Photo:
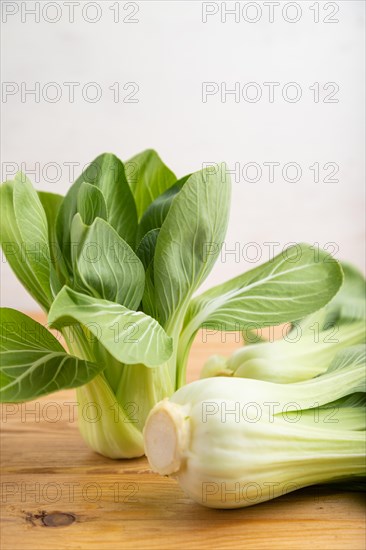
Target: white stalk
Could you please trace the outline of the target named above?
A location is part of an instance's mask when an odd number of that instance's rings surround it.
[[[215,508],[234,508],[256,504],[302,487],[366,474],[364,432],[360,430],[365,407],[360,406],[350,416],[350,408],[338,408],[335,422],[327,422],[327,416],[317,408],[365,388],[363,365],[352,365],[307,382],[285,385],[246,379],[214,378],[197,381],[178,390],[172,397],[156,405],[148,417],[144,431],[145,452],[154,471],[164,475],[173,475],[188,495],[199,503]],[[314,415],[312,419],[309,411],[312,407]]]

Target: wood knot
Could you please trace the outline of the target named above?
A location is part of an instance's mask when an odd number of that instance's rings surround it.
[[[30,523],[34,526],[57,527],[61,527],[70,525],[77,520],[74,514],[55,511],[49,513],[45,511],[41,511],[38,514],[28,513],[25,512],[25,517],[26,521]]]
[[[42,523],[47,527],[56,527],[67,526],[73,523],[76,519],[74,515],[69,513],[58,512],[54,512],[45,515],[42,519]]]

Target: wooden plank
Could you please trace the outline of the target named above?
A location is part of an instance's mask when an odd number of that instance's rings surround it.
[[[91,452],[78,433],[76,416],[73,405],[76,401],[75,391],[63,391],[27,404],[2,406],[1,436],[1,531],[0,546],[2,550],[63,550],[178,549],[261,549],[322,550],[326,548],[360,550],[365,548],[364,504],[360,494],[345,493],[323,488],[310,488],[287,495],[277,500],[241,510],[224,511],[207,509],[192,502],[182,491],[174,480],[161,477],[152,473],[145,458],[121,461],[114,461]],[[189,367],[189,380],[196,378],[205,359],[213,353],[227,354],[240,345],[232,334],[224,343],[215,335],[200,334],[194,344]]]

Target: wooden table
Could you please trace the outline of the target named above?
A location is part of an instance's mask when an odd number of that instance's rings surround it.
[[[145,458],[115,462],[91,452],[79,435],[72,404],[76,399],[73,391],[64,391],[33,402],[16,406],[3,406],[1,423],[2,431],[1,460],[1,550],[67,550],[176,549],[237,549],[360,550],[365,548],[365,511],[362,496],[356,493],[341,493],[330,489],[308,488],[267,503],[244,509],[227,511],[207,509],[192,502],[172,479],[164,478],[152,473]],[[227,335],[227,343],[220,342],[217,337],[210,336],[205,344],[198,336],[191,355],[189,379],[196,378],[204,359],[212,353],[226,353],[238,346],[233,335]]]

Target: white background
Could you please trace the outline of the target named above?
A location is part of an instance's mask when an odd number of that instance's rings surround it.
[[[296,16],[296,6],[283,9],[287,1],[275,8],[273,24],[269,22],[269,7],[263,2],[254,2],[245,17],[251,19],[263,12],[258,22],[249,24],[241,13],[239,23],[229,14],[226,22],[221,22],[220,3],[215,4],[220,11],[202,23],[203,3],[192,1],[162,2],[138,2],[137,23],[122,22],[135,8],[120,2],[120,22],[114,23],[113,1],[98,2],[100,20],[94,23],[86,21],[97,17],[96,6],[82,11],[85,1],[75,5],[74,23],[69,22],[69,10],[64,2],[58,2],[58,13],[52,5],[41,15],[46,2],[41,2],[40,23],[25,10],[34,8],[35,2],[1,2],[4,22],[6,10],[19,9],[2,24],[2,81],[31,88],[39,81],[41,89],[49,82],[57,82],[63,91],[60,101],[53,103],[41,96],[38,104],[30,94],[23,103],[20,93],[2,97],[2,178],[13,169],[11,163],[23,168],[33,181],[37,178],[30,172],[38,161],[41,169],[48,163],[59,163],[62,174],[54,184],[50,180],[57,173],[51,169],[35,186],[39,189],[65,193],[70,184],[66,163],[75,162],[81,167],[104,151],[112,151],[124,160],[146,148],[154,148],[178,176],[200,169],[203,162],[225,160],[231,170],[238,162],[241,170],[250,161],[262,166],[262,177],[258,182],[234,181],[231,217],[225,246],[227,250],[236,248],[237,255],[223,255],[205,284],[205,288],[253,267],[249,259],[261,251],[258,262],[269,259],[269,250],[264,242],[278,242],[277,253],[287,242],[336,243],[336,257],[364,266],[364,23],[365,2],[347,0],[329,4],[300,1],[301,17],[297,23],[286,22]],[[202,82],[226,82],[227,88],[257,82],[263,94],[259,102],[251,103],[241,98],[237,104],[232,95],[221,101],[219,92],[202,101]],[[2,305],[28,310],[38,308],[14,277],[3,258],[1,294]],[[316,162],[339,164],[338,182],[314,182],[314,173],[308,168]],[[119,81],[122,94],[125,83],[134,82],[138,84],[137,103],[114,102],[110,86]],[[297,183],[284,181],[281,175],[283,164],[296,161],[302,168],[302,177]],[[298,82],[303,96],[296,104],[282,99],[282,87],[289,82]],[[97,82],[103,92],[100,101],[92,103],[82,98],[81,89],[88,82]],[[326,93],[321,87],[329,81],[339,85],[338,103],[323,103]],[[264,162],[280,162],[274,183],[269,182]],[[70,103],[64,82],[79,82],[74,103]],[[279,82],[273,103],[268,102],[268,89],[263,82]],[[320,82],[320,102],[314,103],[314,92],[308,88],[316,82]],[[340,10],[333,17],[339,23],[325,23],[324,18],[332,14],[334,4]],[[314,4],[319,4],[320,23],[314,23]],[[45,21],[61,14],[60,21],[53,23]],[[261,249],[245,247],[255,241]],[[226,7],[231,9],[235,3],[227,1]]]

